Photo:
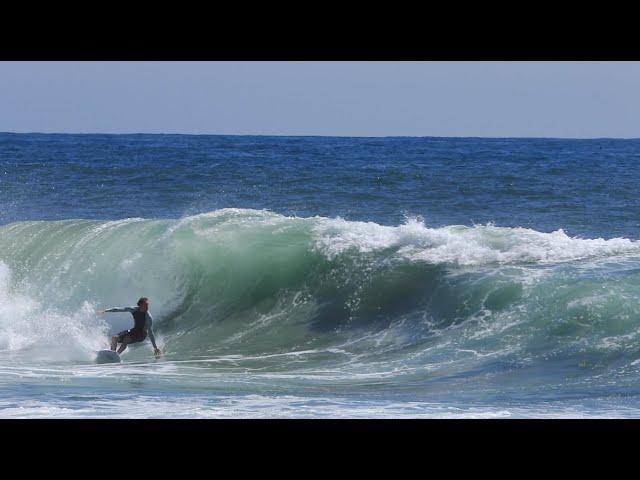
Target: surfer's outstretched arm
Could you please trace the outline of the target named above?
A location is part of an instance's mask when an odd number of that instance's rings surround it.
[[[112,307],[114,308],[106,309],[98,312],[101,313],[105,313],[126,312],[131,312],[135,311],[136,307]]]

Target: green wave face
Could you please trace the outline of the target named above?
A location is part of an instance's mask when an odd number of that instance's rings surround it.
[[[626,239],[584,239],[567,237],[562,231],[544,233],[526,229],[487,226],[429,228],[415,218],[397,227],[338,219],[286,217],[265,211],[225,209],[177,220],[129,219],[114,221],[68,220],[53,222],[17,222],[0,228],[0,351],[32,356],[64,351],[63,359],[85,359],[91,349],[102,348],[109,334],[132,324],[129,314],[94,315],[94,309],[135,304],[138,297],[149,296],[157,333],[170,359],[193,359],[235,355],[255,359],[255,365],[267,368],[305,368],[320,364],[384,371],[452,375],[484,365],[561,365],[565,363],[603,365],[634,362],[639,327],[637,299],[640,292],[640,244]],[[303,352],[284,366],[278,355]]]

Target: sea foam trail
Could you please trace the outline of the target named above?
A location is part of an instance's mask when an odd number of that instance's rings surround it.
[[[640,242],[624,238],[596,239],[571,238],[561,230],[549,233],[490,225],[429,227],[416,218],[396,227],[320,217],[296,218],[258,210],[224,209],[174,220],[133,218],[113,221],[69,220],[50,222],[17,222],[0,228],[0,351],[43,351],[52,346],[68,345],[65,351],[77,350],[81,356],[103,344],[109,333],[131,326],[130,315],[94,316],[93,309],[133,303],[140,296],[150,296],[158,332],[169,356],[227,355],[233,353],[249,357],[295,351],[313,351],[335,361],[379,362],[399,354],[405,370],[408,361],[429,369],[456,358],[491,359],[497,353],[572,355],[573,340],[586,341],[592,351],[620,351],[636,340],[635,302],[639,289]]]

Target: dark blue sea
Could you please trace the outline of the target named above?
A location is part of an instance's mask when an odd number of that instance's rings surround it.
[[[0,418],[109,417],[128,418],[475,417],[637,417],[640,410],[640,140],[289,137],[157,135],[72,135],[0,133]],[[134,324],[130,313],[96,313],[110,307],[133,306],[142,295],[149,298],[155,336],[163,354],[155,359],[149,340],[127,347],[120,363],[96,364],[96,351],[108,348],[110,337]]]

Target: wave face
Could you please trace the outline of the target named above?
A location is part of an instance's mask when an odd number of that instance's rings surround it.
[[[353,371],[397,378],[457,378],[516,368],[540,369],[541,375],[566,368],[592,375],[604,367],[629,368],[638,358],[634,346],[639,341],[640,242],[622,238],[602,239],[571,238],[561,230],[550,233],[488,225],[430,228],[414,217],[398,227],[320,217],[298,218],[250,209],[223,209],[175,220],[131,218],[115,221],[76,220],[15,222],[0,227],[0,350],[19,357],[62,360],[87,360],[92,349],[105,347],[108,335],[131,324],[130,314],[93,315],[94,309],[134,304],[139,296],[149,296],[157,334],[169,358],[184,360],[225,356],[254,359],[252,365],[275,370],[338,366],[353,382]]]

